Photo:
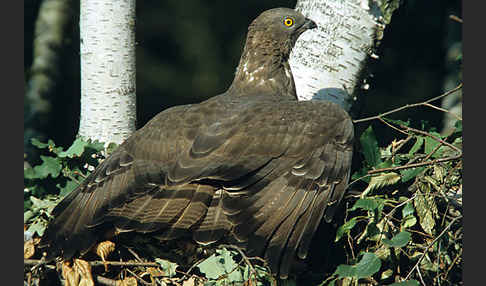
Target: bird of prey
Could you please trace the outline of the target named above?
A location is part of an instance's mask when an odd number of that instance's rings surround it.
[[[323,217],[329,223],[346,189],[352,157],[353,125],[348,114],[335,103],[320,101],[298,101],[292,73],[288,61],[289,55],[298,37],[307,30],[318,27],[314,22],[293,9],[275,8],[261,13],[249,26],[245,45],[232,83],[228,90],[201,103],[172,107],[161,112],[133,134],[104,160],[78,187],[65,197],[52,211],[54,218],[49,224],[39,245],[45,248],[48,261],[60,256],[66,260],[85,253],[102,238],[106,231],[147,233],[162,240],[172,240],[188,236],[198,243],[205,245],[231,240],[240,243],[248,255],[259,256],[267,261],[273,274],[286,279],[295,256],[304,259],[308,253],[311,240]]]

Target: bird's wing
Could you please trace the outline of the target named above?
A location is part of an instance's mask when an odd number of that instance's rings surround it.
[[[306,254],[310,240],[323,215],[330,217],[328,205],[341,198],[348,176],[351,157],[352,124],[346,114],[330,104],[305,102],[259,103],[252,104],[239,102],[223,104],[221,100],[209,100],[202,104],[170,109],[161,113],[133,135],[111,155],[75,190],[66,197],[53,211],[54,221],[49,225],[43,238],[43,242],[56,245],[51,252],[57,256],[62,249],[64,257],[70,257],[78,250],[87,250],[99,237],[102,226],[109,222],[120,231],[137,231],[146,232],[165,230],[159,234],[162,238],[170,239],[191,231],[196,242],[207,243],[217,240],[232,226],[234,238],[247,242],[249,251],[267,257],[273,270],[287,268],[296,251],[303,258]]]
[[[352,154],[353,126],[351,120],[343,110],[332,103],[302,102],[290,102],[278,105],[278,112],[271,112],[275,117],[252,125],[252,130],[244,133],[246,137],[253,138],[262,145],[256,144],[256,148],[273,148],[275,152],[263,151],[263,153],[273,153],[273,157],[257,173],[237,180],[237,184],[226,188],[227,195],[222,202],[229,219],[234,225],[232,232],[236,239],[245,243],[250,255],[265,256],[273,272],[285,278],[295,254],[302,258],[306,257],[312,237],[323,216],[328,222],[332,217],[336,206],[343,196],[349,176]],[[275,125],[279,128],[268,127]]]

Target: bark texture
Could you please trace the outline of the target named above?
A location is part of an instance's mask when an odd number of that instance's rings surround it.
[[[135,0],[106,1],[102,0],[81,0],[80,14],[81,62],[81,107],[80,124],[78,134],[83,137],[108,143],[113,142],[119,144],[135,131],[136,123],[136,95],[135,66]]]
[[[289,60],[293,73],[299,100],[323,99],[337,103],[347,110],[351,107],[355,91],[362,86],[366,88],[361,79],[361,74],[367,59],[371,56],[375,57],[373,51],[376,41],[384,26],[380,22],[382,18],[380,9],[374,1],[348,0],[299,0],[295,9],[317,22],[318,28],[302,35],[297,42],[292,52]]]

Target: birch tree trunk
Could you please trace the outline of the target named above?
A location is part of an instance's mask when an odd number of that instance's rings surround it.
[[[119,144],[135,131],[136,123],[135,33],[135,0],[120,0],[116,1],[98,0],[80,0],[80,9],[81,101],[80,126],[77,134],[83,137],[108,143],[113,142]]]
[[[297,0],[296,9],[316,22],[318,28],[306,32],[298,39],[289,60],[294,76],[298,98],[302,100],[309,100],[313,99],[333,101],[349,111],[359,88],[368,88],[363,79],[363,68],[369,58],[377,58],[373,51],[376,44],[381,38],[384,27],[384,17],[378,1],[358,0]]]

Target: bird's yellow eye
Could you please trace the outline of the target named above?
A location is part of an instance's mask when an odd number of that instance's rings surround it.
[[[294,24],[294,20],[291,18],[285,18],[283,22],[285,26],[290,27]]]

